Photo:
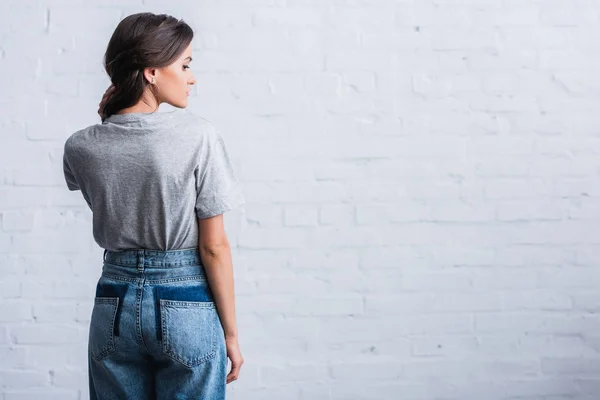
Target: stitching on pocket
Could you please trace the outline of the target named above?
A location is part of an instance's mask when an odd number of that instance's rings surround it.
[[[214,302],[197,302],[160,299],[160,303],[162,326],[161,324],[163,341],[162,346],[163,351],[166,355],[188,367],[194,367],[216,356],[217,344],[216,336],[217,330],[215,325],[217,321],[216,312],[216,308]],[[173,342],[170,338],[171,333],[168,326],[173,323],[169,318],[169,309],[205,309],[208,314],[206,319],[207,327],[210,331],[208,339],[209,344],[205,353],[199,356],[185,357],[181,352],[182,349],[173,348]],[[172,325],[171,328],[177,327],[177,325]]]
[[[114,329],[114,335],[119,337],[120,318],[122,307],[124,300],[125,295],[128,289],[128,284],[119,284],[103,282],[98,282],[96,289],[96,298],[118,298],[117,309],[115,318]]]
[[[94,302],[94,308],[96,313],[94,322],[96,322],[96,326],[90,326],[90,340],[92,334],[94,334],[93,329],[98,329],[98,324],[102,325],[105,321],[101,320],[103,315],[98,315],[101,309],[101,305],[106,304],[112,306],[110,312],[109,328],[106,333],[102,332],[104,335],[96,340],[101,341],[101,348],[97,349],[89,348],[95,361],[99,361],[108,355],[115,351],[114,336],[114,329],[118,307],[120,302],[119,297],[95,297]],[[93,350],[99,351],[97,354],[93,354]],[[98,334],[97,330],[95,334]]]
[[[156,334],[157,340],[162,341],[162,314],[160,306],[160,300],[179,301],[208,302],[213,301],[212,295],[209,288],[203,278],[196,281],[201,284],[197,286],[179,286],[157,285],[153,287],[155,302],[156,324]]]

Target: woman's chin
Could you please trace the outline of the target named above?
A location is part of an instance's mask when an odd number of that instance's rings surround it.
[[[188,103],[187,99],[183,100],[180,100],[176,102],[170,103],[173,107],[180,108],[186,108],[188,104]]]

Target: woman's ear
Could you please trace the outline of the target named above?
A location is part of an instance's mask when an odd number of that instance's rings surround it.
[[[156,69],[154,68],[145,68],[144,71],[144,76],[147,83],[150,84],[154,82],[152,81],[156,82]]]

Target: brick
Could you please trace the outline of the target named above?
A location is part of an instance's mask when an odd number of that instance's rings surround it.
[[[182,0],[169,2],[170,11],[192,25],[195,32],[193,71],[198,81],[188,108],[214,121],[226,136],[249,202],[243,213],[227,222],[233,252],[240,341],[246,361],[238,386],[228,388],[228,397],[235,399],[337,400],[376,399],[597,400],[600,325],[598,293],[598,158],[600,151],[598,104],[600,54],[595,51],[600,7],[593,2],[498,0],[261,0],[249,5],[237,0],[210,0],[200,8]],[[140,0],[55,0],[6,0],[0,17],[0,65],[12,78],[3,83],[0,166],[0,400],[75,400],[88,396],[86,369],[89,322],[102,254],[91,234],[92,213],[79,192],[66,191],[61,169],[62,141],[76,130],[98,122],[97,105],[109,81],[102,66],[102,50],[115,26]],[[145,0],[146,5],[161,8],[165,0]]]

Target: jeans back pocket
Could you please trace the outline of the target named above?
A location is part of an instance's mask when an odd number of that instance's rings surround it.
[[[213,301],[185,301],[160,299],[162,350],[166,355],[188,367],[194,367],[214,357],[217,350],[217,331],[218,315]]]
[[[95,297],[90,323],[89,334],[88,350],[95,361],[99,361],[115,351],[114,335],[115,321],[120,298],[116,297]]]

